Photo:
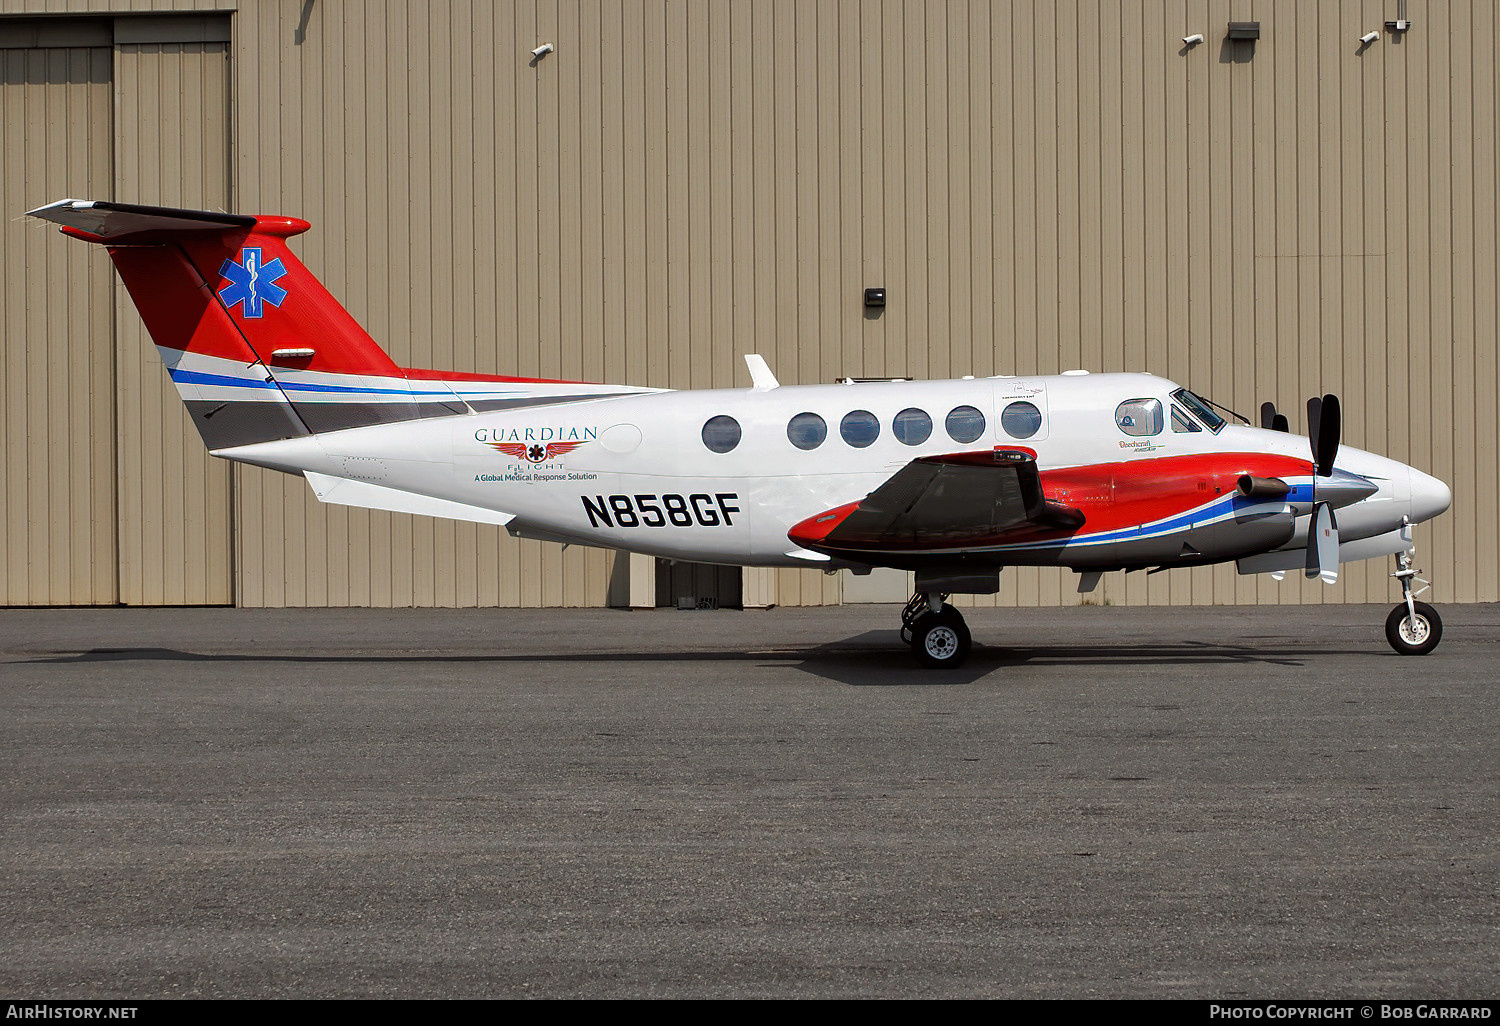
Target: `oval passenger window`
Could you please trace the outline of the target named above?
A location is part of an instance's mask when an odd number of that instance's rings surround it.
[[[716,453],[726,453],[734,449],[741,441],[741,427],[735,419],[726,415],[720,415],[712,418],[705,423],[702,430],[702,439],[705,446]]]
[[[1017,439],[1024,439],[1035,435],[1041,426],[1042,416],[1038,407],[1027,401],[1016,401],[1007,405],[1001,414],[1001,425],[1008,435]]]
[[[954,408],[946,418],[945,427],[950,437],[959,442],[966,443],[973,442],[983,434],[985,426],[985,419],[979,409],[965,405]]]
[[[849,446],[862,448],[871,445],[878,437],[880,428],[878,419],[869,411],[857,410],[849,413],[842,419],[840,427],[841,436]]]
[[[912,446],[919,445],[928,440],[932,430],[932,420],[922,409],[908,408],[897,414],[892,424],[893,432],[901,443]]]
[[[795,415],[789,422],[787,428],[788,439],[799,449],[812,450],[821,445],[827,436],[827,426],[822,417],[814,413],[805,412]]]

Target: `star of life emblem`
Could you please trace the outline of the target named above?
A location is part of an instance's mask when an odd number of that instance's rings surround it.
[[[241,303],[243,316],[248,319],[258,319],[264,315],[263,302],[278,308],[288,295],[288,290],[275,283],[289,273],[279,257],[266,264],[263,260],[263,250],[259,247],[246,247],[241,250],[239,262],[226,259],[220,269],[221,276],[230,282],[218,291],[227,308],[231,308]]]
[[[528,461],[535,464],[547,462],[574,450],[585,443],[580,440],[570,442],[550,442],[545,445],[520,442],[492,442],[486,443],[496,450],[515,459]]]

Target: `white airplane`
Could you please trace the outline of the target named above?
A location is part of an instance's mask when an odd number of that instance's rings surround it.
[[[1332,584],[1342,562],[1394,554],[1403,598],[1387,619],[1387,639],[1399,654],[1426,654],[1441,640],[1441,620],[1430,605],[1415,600],[1411,526],[1444,513],[1452,498],[1445,483],[1394,460],[1339,445],[1340,413],[1335,396],[1309,401],[1310,439],[1292,435],[1271,403],[1262,407],[1262,427],[1229,423],[1215,404],[1172,382],[1149,374],[1099,374],[781,386],[760,356],[747,356],[752,388],[681,391],[422,370],[397,366],[292,253],[286,239],[310,228],[306,221],[67,199],[31,211],[72,237],[106,246],[209,450],[216,456],[303,476],[324,502],[504,525],[516,536],[621,549],[673,559],[743,566],[846,568],[892,567],[915,571],[916,591],[902,614],[902,636],[926,667],[955,667],[970,653],[970,633],[949,595],[995,593],[1004,566],[1059,565],[1080,573],[1080,591],[1091,591],[1105,570],[1156,570],[1235,561],[1241,574],[1298,570]]]

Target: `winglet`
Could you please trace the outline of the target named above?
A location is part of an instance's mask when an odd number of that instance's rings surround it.
[[[752,391],[769,391],[779,387],[779,383],[762,356],[755,354],[747,354],[744,358],[752,379]]]

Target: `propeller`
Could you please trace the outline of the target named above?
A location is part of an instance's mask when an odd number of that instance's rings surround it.
[[[1339,531],[1333,508],[1326,499],[1320,501],[1319,492],[1328,490],[1319,488],[1316,477],[1314,483],[1314,504],[1307,540],[1305,573],[1308,578],[1320,577],[1325,584],[1336,583],[1339,573]],[[1321,398],[1313,397],[1307,403],[1308,427],[1317,478],[1332,478],[1341,435],[1341,410],[1337,396],[1330,393]]]
[[[1262,404],[1260,410],[1260,425],[1263,429],[1289,432],[1289,422],[1285,415],[1278,413],[1273,402],[1267,401]]]

